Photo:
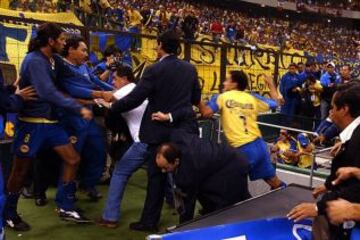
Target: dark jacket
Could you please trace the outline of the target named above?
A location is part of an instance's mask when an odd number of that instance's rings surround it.
[[[4,81],[2,73],[0,68],[0,115],[2,115],[6,113],[7,112],[16,112],[20,110],[21,109],[23,105],[23,101],[21,97],[17,95],[11,95],[9,91],[4,86]]]
[[[249,168],[247,160],[238,154],[235,149],[224,143],[218,144],[209,140],[202,139],[194,134],[189,134],[179,130],[171,136],[171,142],[175,143],[180,147],[182,155],[179,166],[175,174],[174,179],[177,187],[183,191],[187,196],[185,199],[185,215],[181,217],[181,222],[189,220],[193,217],[194,208],[196,198],[200,202],[203,208],[206,213],[214,211],[246,199],[250,197],[247,184],[247,176]]]
[[[130,110],[140,105],[146,99],[150,100],[148,106],[144,114],[140,130],[140,136],[141,142],[149,144],[159,144],[169,140],[170,133],[176,128],[181,128],[196,124],[195,118],[195,114],[190,118],[185,119],[182,121],[175,121],[172,123],[164,123],[151,120],[151,114],[158,111],[166,113],[173,112],[179,109],[192,109],[192,105],[197,105],[200,101],[201,93],[196,70],[194,66],[187,62],[180,60],[175,55],[171,55],[147,68],[138,84],[130,94],[114,103],[111,109],[111,114],[119,114]]]
[[[24,88],[28,86],[33,86],[37,94],[37,99],[35,100],[24,103],[24,107],[20,113],[20,117],[26,117],[45,118],[51,120],[57,119],[56,107],[64,108],[78,114],[80,113],[81,105],[77,103],[74,99],[66,97],[56,88],[56,81],[59,76],[57,68],[58,61],[55,59],[59,56],[54,56],[56,64],[52,66],[49,60],[41,51],[34,51],[27,54],[24,59],[21,66],[20,73],[21,80],[20,81],[20,88]]]
[[[322,196],[321,200],[317,202],[318,209],[319,215],[324,215],[326,210],[326,202],[333,200],[340,198],[347,200],[351,202],[360,203],[360,181],[356,178],[351,178],[335,186],[332,185],[332,181],[336,180],[336,173],[339,168],[344,167],[360,167],[360,125],[354,131],[351,139],[344,143],[338,155],[333,159],[331,169],[330,176],[326,180],[325,185],[328,191]],[[342,235],[343,233],[341,228],[336,226],[331,225],[330,229],[332,233],[332,239],[342,239]]]

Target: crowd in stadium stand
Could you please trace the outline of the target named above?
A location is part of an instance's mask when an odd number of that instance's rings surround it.
[[[103,21],[104,27],[108,29],[127,30],[135,32],[156,30],[161,32],[169,28],[182,30],[185,38],[193,39],[199,34],[213,35],[215,43],[222,39],[232,43],[264,44],[275,46],[280,46],[286,49],[296,49],[316,53],[320,53],[326,56],[346,58],[359,58],[360,51],[359,38],[359,31],[352,28],[341,27],[328,24],[297,21],[296,22],[277,18],[261,17],[250,17],[245,13],[188,1],[168,1],[164,0],[152,1],[137,1],[133,0],[125,1],[106,0],[98,1],[74,1],[74,10],[82,21],[88,26],[98,25],[99,16],[107,16]],[[71,0],[58,0],[56,7],[51,0],[18,1],[14,0],[12,7],[26,10],[50,12],[54,9],[58,11],[69,11]]]
[[[333,62],[326,62],[321,65],[320,66],[313,62],[309,62],[305,64],[301,63],[297,64],[293,63],[289,65],[288,72],[281,77],[279,89],[284,99],[285,103],[282,107],[281,112],[287,115],[299,115],[317,119],[325,120],[328,115],[330,107],[330,102],[336,88],[340,84],[346,83],[355,78],[352,75],[352,68],[348,65],[341,66],[340,71],[337,71]]]
[[[305,4],[311,7],[318,7],[333,8],[343,10],[343,9],[348,10],[356,11],[360,11],[360,3],[356,1],[341,0],[337,1],[319,0],[290,0],[290,2],[295,2],[298,4]]]
[[[329,118],[329,113],[331,100],[337,87],[342,84],[350,82],[355,79],[351,74],[352,71],[350,65],[342,65],[339,72],[335,69],[335,64],[331,62],[327,62],[321,65],[311,62],[304,64],[300,62],[297,64],[293,63],[289,65],[288,72],[281,77],[279,89],[284,101],[280,112],[286,117],[282,124],[300,129],[299,120],[295,117],[288,116],[300,116],[315,119],[312,130],[317,134],[314,136],[282,129],[278,138],[275,142],[271,149],[272,161],[297,166],[303,168],[311,168],[311,161],[314,148],[314,144],[320,144],[326,146],[330,146],[334,144],[339,133],[338,129]],[[303,117],[300,121],[306,121]]]

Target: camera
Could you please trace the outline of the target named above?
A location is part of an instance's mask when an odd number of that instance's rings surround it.
[[[118,57],[114,57],[114,62],[110,64],[107,68],[107,69],[112,71],[116,71],[116,70],[119,66],[123,65],[123,57],[121,56],[116,56]]]

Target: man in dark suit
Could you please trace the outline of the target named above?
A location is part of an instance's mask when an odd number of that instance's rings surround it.
[[[330,175],[326,180],[325,184],[315,189],[313,193],[314,197],[318,197],[320,194],[324,194],[317,203],[303,203],[292,209],[288,215],[289,218],[298,221],[309,217],[324,216],[328,217],[326,214],[326,207],[328,202],[338,199],[344,199],[350,202],[356,203],[360,203],[360,180],[355,178],[349,179],[338,184],[336,184],[337,173],[338,169],[345,167],[360,167],[360,104],[360,84],[354,82],[350,82],[339,87],[333,96],[331,104],[330,117],[337,127],[343,131],[340,134],[341,146],[337,152],[335,157],[332,162]],[[347,239],[346,232],[342,226],[330,225],[330,239]]]
[[[200,101],[201,93],[196,70],[194,66],[187,62],[178,59],[176,55],[180,44],[179,38],[174,31],[169,31],[159,35],[157,51],[160,60],[146,69],[140,81],[131,93],[112,105],[110,111],[111,114],[119,114],[130,110],[140,105],[146,99],[150,100],[148,106],[144,114],[140,130],[140,138],[141,142],[148,144],[149,157],[148,172],[148,181],[147,194],[143,211],[140,222],[130,224],[130,228],[134,230],[147,231],[156,231],[158,222],[159,222],[164,195],[164,186],[166,179],[166,175],[162,173],[155,163],[155,156],[156,148],[162,143],[169,141],[169,137],[175,128],[184,129],[196,133],[198,130],[194,113],[185,117],[180,113],[192,111],[192,105],[198,105]],[[151,119],[152,113],[158,112],[175,113],[170,116],[171,122],[158,122]]]
[[[160,146],[157,151],[156,160],[157,165],[164,172],[173,173],[174,185],[172,186],[180,191],[183,197],[184,205],[183,211],[180,210],[180,223],[193,219],[196,200],[198,200],[203,208],[201,213],[206,214],[215,211],[247,199],[251,197],[248,188],[247,178],[249,170],[249,164],[245,157],[238,154],[235,150],[225,143],[219,144],[212,141],[199,138],[198,135],[192,134],[180,130],[172,135],[170,143],[165,143]]]

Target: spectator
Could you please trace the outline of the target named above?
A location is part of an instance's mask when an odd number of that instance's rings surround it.
[[[347,83],[351,81],[352,80],[351,71],[351,66],[347,64],[346,64],[341,67],[340,72],[341,83]]]
[[[58,0],[57,5],[57,11],[60,12],[68,12],[66,11],[70,10],[71,0]]]
[[[307,79],[310,75],[313,75],[314,77],[314,74],[311,69],[311,65],[310,63],[306,63],[306,64],[304,67],[302,63],[298,63],[298,77],[299,75],[300,84],[304,84]],[[300,68],[302,69],[304,70],[302,71],[300,70]],[[299,65],[301,67],[299,68]]]
[[[216,21],[221,22],[223,27],[227,28],[228,24],[233,21],[238,23],[243,26],[247,26],[244,30],[244,34],[240,33],[239,38],[245,40],[253,45],[259,44],[264,44],[283,47],[289,49],[293,48],[310,52],[320,53],[325,57],[331,59],[339,56],[345,59],[357,59],[360,52],[352,49],[360,50],[359,39],[359,31],[351,27],[352,23],[345,27],[341,26],[337,26],[337,30],[333,31],[333,26],[328,26],[320,22],[311,22],[311,24],[302,20],[285,20],[272,16],[255,16],[218,7],[216,3],[188,1],[184,0],[166,1],[165,0],[153,1],[146,0],[139,4],[139,1],[129,0],[126,4],[140,9],[146,4],[151,11],[151,21],[146,21],[148,29],[151,29],[152,21],[157,19],[153,15],[160,10],[160,4],[169,14],[169,8],[173,12],[174,8],[178,9],[178,14],[181,20],[188,15],[183,16],[182,9],[190,9],[200,13],[195,14],[199,21],[198,25],[202,33],[209,34],[210,23]],[[29,1],[28,0],[18,5],[23,10],[43,11],[54,12],[47,7],[44,8],[43,0]],[[100,16],[104,16],[104,9],[108,8],[106,1],[100,2],[86,0],[82,0],[79,5],[83,4],[92,5],[92,13]],[[85,17],[81,17],[85,24],[95,26],[102,22],[106,23],[106,27],[114,27],[109,21],[114,17],[107,12],[108,20],[98,22],[95,20],[85,22]],[[114,9],[119,8],[119,3],[113,0],[109,2]],[[18,6],[15,0],[10,3],[12,7]],[[76,15],[81,16],[83,12]],[[62,0],[59,2],[66,1],[70,0]],[[170,16],[166,19],[170,20]]]
[[[271,147],[271,150],[274,162],[293,165],[294,162],[296,162],[296,148],[297,148],[295,139],[293,139],[291,135],[288,134],[287,130],[282,129],[281,128],[279,137],[275,144]]]
[[[303,73],[305,71],[305,67],[304,63],[300,62],[297,64],[298,73],[299,75]]]
[[[104,81],[109,84],[112,84],[112,73],[116,68],[118,65],[122,64],[122,52],[118,47],[114,45],[109,45],[105,50],[103,54],[103,59],[99,64],[94,67],[93,72],[96,75],[103,81]]]
[[[175,30],[177,31],[179,23],[181,19],[181,17],[176,8],[173,8],[172,11],[169,22],[169,27],[168,25],[169,30]]]
[[[128,24],[129,33],[140,34],[141,29],[141,25],[143,17],[142,16],[138,10],[134,9],[135,8],[131,6],[127,8]],[[142,50],[141,49],[141,40],[139,36],[133,35],[132,38],[132,49],[138,51]]]
[[[157,19],[158,23],[157,22],[158,33],[162,33],[162,32],[167,30],[169,24],[170,18],[170,12],[169,14],[163,5],[161,5],[160,4],[159,9],[155,14],[155,15]]]
[[[340,77],[335,71],[335,65],[333,62],[329,62],[326,66],[327,70],[321,77],[320,82],[323,88],[323,91],[321,97],[321,119],[325,119],[328,116],[330,108],[330,103],[333,95],[336,89],[336,86],[341,83],[341,81]]]
[[[236,28],[236,33],[235,38],[236,42],[245,43],[246,43],[245,38],[245,30],[243,26],[239,24],[237,24],[235,30]]]
[[[292,116],[296,115],[300,104],[300,95],[301,89],[299,85],[299,78],[297,72],[297,66],[294,62],[289,65],[288,71],[289,70],[282,78],[280,82],[280,92],[284,100],[284,105],[281,106],[281,113],[286,115],[287,116]]]
[[[230,43],[235,43],[237,32],[236,25],[234,21],[232,21],[227,25],[226,30],[226,37]]]
[[[110,3],[109,4],[108,0],[99,0],[99,5],[101,10],[100,14],[102,15],[100,16],[108,15],[112,9]],[[71,3],[71,0],[67,0],[70,1]]]
[[[218,44],[220,40],[223,33],[223,27],[219,20],[215,19],[210,25],[210,32],[212,35],[214,43]]]
[[[304,133],[299,133],[297,137],[297,154],[296,154],[298,158],[296,159],[297,161],[297,166],[301,168],[311,168],[313,160],[314,161],[315,161],[313,153],[314,149],[315,149],[314,145],[310,142],[309,137]],[[315,169],[316,167],[316,165],[315,164]]]
[[[320,71],[317,63],[316,62],[312,62],[310,65],[310,71],[313,76],[318,80],[320,80],[321,76],[321,72]]]
[[[186,16],[182,24],[182,29],[184,33],[184,39],[189,40],[195,40],[195,34],[198,29],[199,24],[199,20],[196,17],[193,11],[194,10],[188,10]]]
[[[319,143],[326,146],[330,146],[333,145],[333,141],[332,141],[335,137],[339,135],[339,130],[329,117],[324,120],[321,121],[321,122],[315,131],[318,135],[313,141],[315,144]]]
[[[142,25],[147,28],[151,27],[151,24],[154,12],[149,6],[147,3],[144,3],[144,4],[140,12],[140,13],[142,17]]]
[[[313,117],[316,119],[321,119],[321,112],[320,108],[321,98],[321,94],[323,90],[323,88],[319,80],[317,80],[311,75],[307,78],[308,90],[311,94],[310,98],[313,108]]]

